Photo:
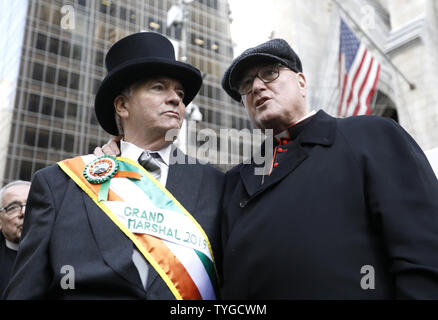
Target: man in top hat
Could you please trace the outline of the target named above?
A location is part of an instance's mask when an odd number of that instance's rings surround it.
[[[323,111],[311,111],[306,104],[306,80],[299,57],[283,39],[273,39],[256,47],[248,49],[235,59],[223,75],[222,86],[231,97],[242,104],[255,126],[264,130],[272,129],[275,136],[273,158],[262,175],[255,174],[255,163],[238,165],[227,173],[224,194],[222,233],[224,253],[223,260],[223,299],[384,299],[405,298],[438,299],[438,182],[423,152],[414,140],[393,120],[372,116],[361,116],[342,119],[333,118]]]
[[[87,155],[65,160],[39,171],[34,175],[26,212],[21,243],[11,281],[5,293],[6,299],[215,299],[217,295],[217,264],[219,242],[218,235],[218,216],[224,179],[223,174],[211,166],[196,164],[172,145],[172,139],[166,138],[168,131],[181,129],[185,108],[199,91],[202,81],[199,70],[190,65],[176,61],[173,46],[168,39],[157,33],[142,32],[127,36],[113,45],[107,53],[105,61],[108,74],[102,82],[95,99],[95,111],[100,124],[109,134],[118,135],[123,133],[124,138],[121,142],[121,157]],[[181,160],[172,165],[171,156]]]

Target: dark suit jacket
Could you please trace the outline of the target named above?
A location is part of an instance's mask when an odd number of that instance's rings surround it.
[[[11,249],[6,246],[6,242],[5,238],[3,234],[0,229],[0,295],[3,293],[9,281],[12,269],[17,253],[17,251]]]
[[[278,165],[261,185],[261,176],[254,176],[254,166],[250,164],[237,166],[227,173],[224,195],[224,210],[222,227],[224,252],[223,277],[224,285],[222,295],[223,299],[347,299],[438,298],[438,182],[422,151],[412,138],[394,121],[372,116],[366,116],[336,119],[319,110],[295,140],[283,147],[288,151],[279,154]]]
[[[173,295],[156,271],[150,266],[146,291],[142,284],[137,270],[132,260],[133,244],[113,222],[97,206],[58,166],[54,165],[39,171],[34,175],[25,216],[22,239],[11,281],[5,293],[6,299],[37,299],[41,298],[58,299],[174,299]],[[220,265],[219,214],[224,178],[223,173],[209,165],[191,164],[170,165],[166,187],[194,217],[201,225],[209,238],[216,258]],[[72,266],[74,270],[74,289],[62,289],[61,284],[62,277],[70,273],[67,269],[60,270],[64,266]]]

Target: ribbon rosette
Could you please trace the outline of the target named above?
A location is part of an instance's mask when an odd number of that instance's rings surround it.
[[[104,155],[94,160],[87,165],[84,170],[83,174],[88,181],[93,184],[101,184],[98,194],[98,201],[105,201],[108,199],[108,195],[111,178],[115,177],[118,178],[126,177],[127,178],[131,178],[139,180],[142,175],[136,172],[128,171],[119,171],[119,165],[118,161],[115,157],[108,155]]]

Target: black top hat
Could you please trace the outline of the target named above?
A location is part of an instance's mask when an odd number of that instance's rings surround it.
[[[109,50],[105,59],[105,65],[108,73],[102,82],[97,92],[95,99],[95,110],[98,121],[104,130],[113,135],[117,135],[118,133],[115,117],[114,100],[121,91],[137,81],[148,78],[152,76],[167,76],[180,81],[184,88],[185,92],[183,103],[187,106],[194,98],[198,92],[202,84],[202,75],[198,69],[188,64],[176,61],[174,49],[172,43],[165,37],[157,33],[147,32],[140,32],[128,36],[115,43]]]
[[[222,81],[222,87],[233,99],[239,102],[241,101],[241,96],[238,91],[234,89],[236,86],[236,82],[242,74],[248,68],[254,66],[254,63],[261,61],[267,61],[278,62],[282,64],[295,72],[302,72],[302,65],[298,56],[285,40],[281,39],[272,39],[255,47],[247,49],[239,56],[235,58],[224,74]]]

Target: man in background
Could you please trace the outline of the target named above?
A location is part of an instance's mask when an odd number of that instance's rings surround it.
[[[0,190],[0,199],[1,203],[0,214],[0,224],[1,228],[0,237],[0,296],[1,296],[10,278],[11,271],[16,257],[21,236],[23,222],[26,204],[31,182],[19,180],[9,183]]]

